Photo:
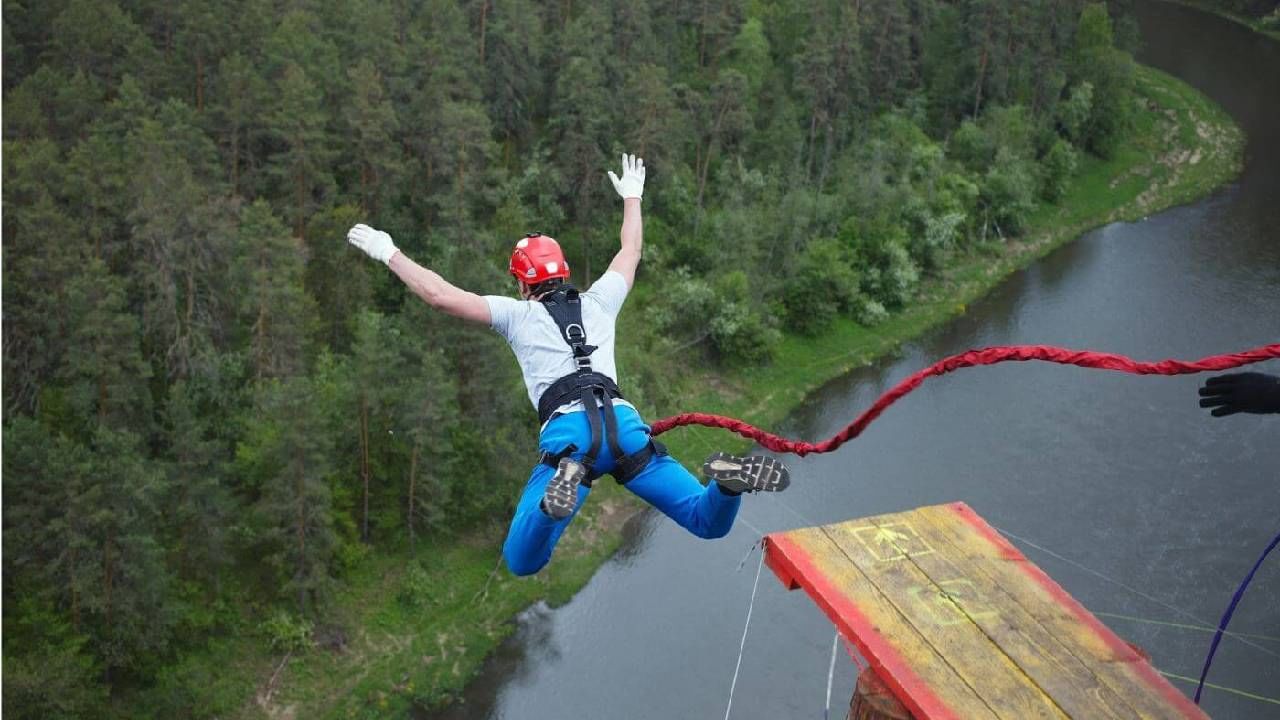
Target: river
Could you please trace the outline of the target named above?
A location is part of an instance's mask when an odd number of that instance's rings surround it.
[[[1216,420],[1196,406],[1199,377],[1150,378],[1039,364],[1012,364],[963,371],[930,382],[886,412],[862,437],[836,454],[789,459],[794,485],[782,495],[746,497],[736,529],[723,541],[700,541],[651,511],[630,522],[626,544],[565,607],[532,607],[458,704],[430,718],[718,718],[724,716],[759,557],[748,550],[762,533],[963,499],[994,526],[1036,544],[1014,543],[1121,636],[1143,647],[1163,672],[1198,677],[1211,635],[1185,625],[1216,624],[1237,585],[1280,526],[1280,417],[1241,415]],[[1013,276],[957,319],[904,347],[899,356],[841,378],[814,394],[780,429],[789,437],[826,438],[901,378],[941,357],[979,346],[1036,343],[1107,350],[1141,359],[1196,358],[1280,340],[1280,45],[1227,21],[1170,4],[1139,4],[1138,17],[1145,44],[1138,58],[1187,81],[1223,105],[1249,134],[1245,171],[1238,181],[1201,201],[1136,222],[1103,226]],[[822,718],[833,629],[803,592],[787,593],[766,568],[760,582],[733,703],[733,718]],[[1242,691],[1280,698],[1280,570],[1280,557],[1271,557],[1236,611],[1231,630],[1274,638],[1224,639],[1209,681]],[[1210,688],[1202,705],[1215,718],[1280,718],[1280,706]],[[836,660],[831,715],[842,718],[857,672],[843,651]],[[1256,369],[1280,374],[1274,360]],[[1193,686],[1174,680],[1189,695]]]

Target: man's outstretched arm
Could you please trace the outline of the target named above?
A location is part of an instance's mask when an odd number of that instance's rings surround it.
[[[611,262],[608,269],[622,275],[626,281],[628,289],[633,286],[636,269],[641,259],[643,243],[641,201],[645,176],[644,161],[632,155],[622,154],[622,177],[618,178],[611,170],[608,175],[618,193],[624,199],[624,213],[621,231],[621,248]]]
[[[390,235],[359,223],[350,229],[347,237],[349,242],[373,258],[386,264],[406,285],[415,294],[430,305],[446,313],[463,319],[486,324],[490,324],[491,316],[487,302],[480,296],[452,285],[435,272],[416,263],[396,248]]]

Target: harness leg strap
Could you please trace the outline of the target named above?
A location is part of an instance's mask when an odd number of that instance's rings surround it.
[[[601,401],[605,432],[605,437],[610,451],[615,461],[620,460],[625,454],[620,445],[618,434],[618,424],[613,403],[606,393],[600,390],[594,391]]]
[[[600,473],[595,470],[594,466],[602,444],[602,434],[601,419],[597,410],[594,392],[590,387],[583,391],[581,398],[587,417],[590,429],[591,443],[589,448],[581,460],[587,471],[587,476],[589,481],[599,477]]]
[[[612,475],[619,484],[624,485],[640,473],[651,461],[654,456],[664,456],[669,454],[666,447],[661,443],[651,439],[647,445],[633,454],[620,456],[616,462]]]

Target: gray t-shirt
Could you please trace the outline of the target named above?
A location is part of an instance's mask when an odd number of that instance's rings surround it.
[[[530,400],[536,409],[540,397],[555,381],[576,371],[570,347],[563,338],[554,320],[540,302],[515,300],[507,296],[484,296],[491,314],[491,327],[506,339],[519,363]],[[587,343],[598,347],[590,357],[593,370],[609,377],[617,382],[615,355],[615,321],[628,293],[627,281],[620,273],[609,271],[600,277],[589,290],[580,296]],[[580,400],[559,407],[560,413],[583,410]],[[630,404],[618,399],[619,404]]]

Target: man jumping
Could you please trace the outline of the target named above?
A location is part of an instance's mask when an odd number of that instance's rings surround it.
[[[787,469],[773,457],[713,454],[702,469],[713,482],[703,486],[655,441],[634,406],[619,392],[614,352],[616,319],[634,279],[642,248],[641,201],[645,176],[643,160],[623,154],[621,179],[611,171],[608,176],[624,203],[620,248],[605,273],[583,294],[568,283],[571,271],[556,240],[535,232],[518,241],[508,264],[523,300],[497,296],[482,296],[457,288],[397,250],[389,234],[358,224],[347,233],[349,242],[386,265],[418,296],[435,308],[460,318],[489,325],[507,340],[521,368],[530,399],[539,412],[541,460],[533,470],[516,509],[502,550],[508,567],[516,575],[531,575],[546,565],[560,536],[586,500],[594,479],[606,473],[695,535],[705,538],[724,537],[733,525],[743,492],[784,490],[790,482]]]

